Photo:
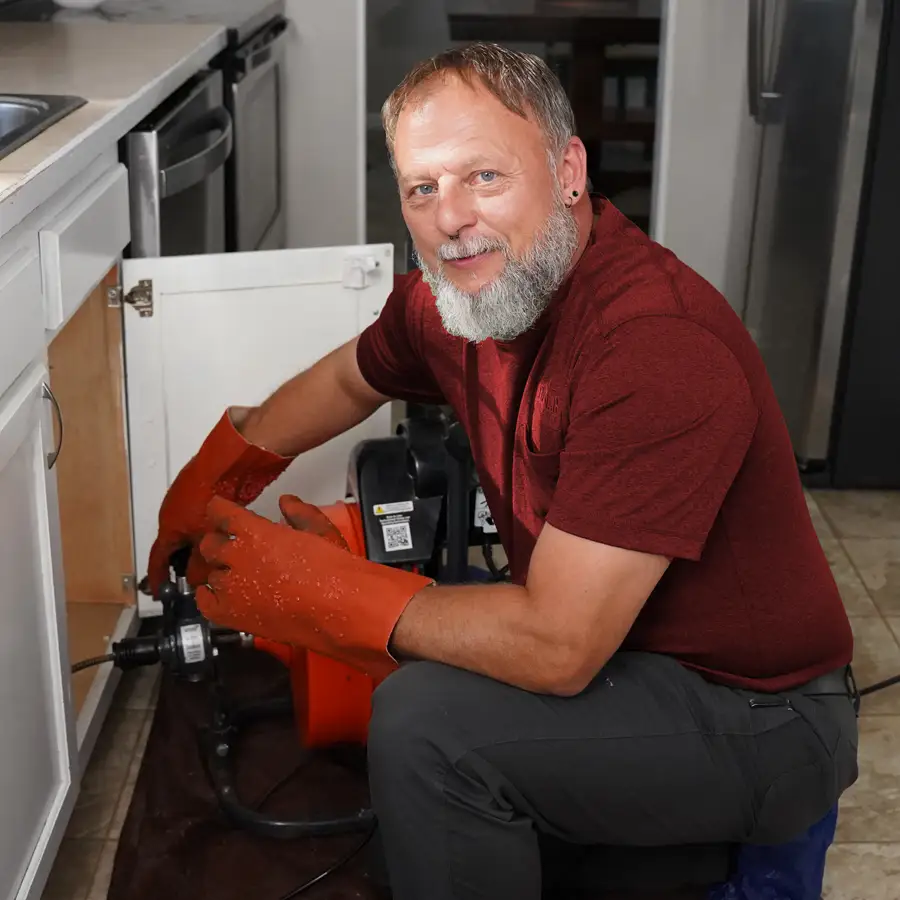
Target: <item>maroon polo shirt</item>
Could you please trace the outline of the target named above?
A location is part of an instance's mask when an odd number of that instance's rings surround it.
[[[853,640],[845,610],[807,509],[787,429],[756,345],[724,297],[700,276],[644,234],[606,200],[595,200],[595,224],[585,252],[535,328],[513,341],[473,344],[445,333],[431,292],[417,270],[398,278],[380,318],[364,331],[357,352],[362,374],[377,391],[400,399],[450,405],[467,429],[478,473],[516,582],[523,585],[535,543],[544,522],[583,538],[673,559],[627,637],[622,648],[668,654],[717,682],[780,691],[850,662]]]

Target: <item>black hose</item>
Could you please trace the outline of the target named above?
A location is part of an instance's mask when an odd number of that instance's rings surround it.
[[[74,674],[84,669],[104,664],[108,662],[114,662],[116,658],[115,654],[110,653],[100,656],[89,658],[76,663],[72,665],[72,673]]]

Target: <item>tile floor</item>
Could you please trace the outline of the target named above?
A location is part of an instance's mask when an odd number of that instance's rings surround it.
[[[856,677],[861,687],[900,673],[900,493],[815,492],[808,495],[811,512],[841,589],[856,637]],[[123,679],[84,781],[84,786],[58,859],[44,894],[44,900],[105,900],[118,836],[125,818],[150,727],[157,686],[154,669],[131,673]],[[829,856],[824,900],[896,900],[900,895],[900,685],[864,699],[861,718],[860,779],[843,798],[837,841]]]
[[[117,690],[110,713],[98,738],[94,753],[83,778],[81,790],[58,856],[43,895],[43,900],[105,900],[112,872],[117,842],[126,817],[149,733],[158,690],[158,668],[153,667],[124,674]]]

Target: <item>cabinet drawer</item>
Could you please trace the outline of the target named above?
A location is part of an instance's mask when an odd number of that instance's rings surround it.
[[[23,247],[6,263],[0,267],[0,397],[31,362],[42,353],[44,345],[44,312],[42,303],[40,262],[36,246]]]
[[[54,331],[65,322],[116,261],[130,240],[130,225],[127,169],[120,164],[96,181],[67,207],[58,218],[39,231],[41,263],[45,304],[46,328]]]

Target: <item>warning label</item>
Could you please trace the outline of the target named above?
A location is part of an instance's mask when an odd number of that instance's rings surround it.
[[[373,509],[375,515],[391,515],[401,513],[410,513],[414,510],[414,505],[412,501],[401,501],[392,503],[376,504]]]
[[[482,489],[480,487],[476,489],[474,520],[474,527],[481,528],[484,533],[497,533],[497,529],[492,516]]]

